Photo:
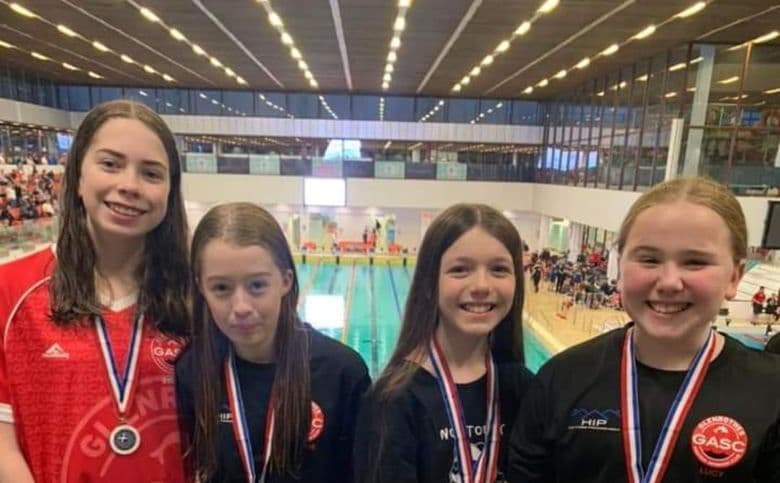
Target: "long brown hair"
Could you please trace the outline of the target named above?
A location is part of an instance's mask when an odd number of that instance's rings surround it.
[[[479,227],[501,242],[512,256],[516,282],[514,297],[510,310],[491,335],[491,351],[496,362],[524,361],[522,315],[524,298],[523,243],[514,225],[498,210],[484,204],[455,204],[436,217],[427,230],[420,247],[416,266],[405,308],[402,325],[396,347],[386,367],[371,390],[378,405],[380,443],[377,454],[372,456],[370,466],[377,472],[387,429],[383,418],[384,408],[390,400],[402,392],[422,363],[419,359],[420,354],[427,354],[426,347],[434,335],[439,317],[438,296],[438,282],[442,256],[451,245],[472,228]]]
[[[191,281],[193,289],[192,342],[195,380],[194,399],[196,415],[194,432],[187,452],[188,468],[205,481],[216,471],[217,425],[220,398],[225,389],[215,382],[221,380],[222,368],[230,342],[216,326],[203,295],[197,290],[203,252],[208,243],[214,240],[221,240],[239,247],[260,246],[270,253],[278,269],[283,273],[289,270],[292,274],[292,287],[282,300],[274,345],[275,374],[273,386],[275,418],[274,441],[271,458],[271,467],[276,474],[295,473],[299,468],[310,420],[311,401],[308,338],[296,311],[299,293],[299,286],[292,255],[283,232],[277,221],[265,209],[250,203],[231,203],[213,207],[200,221],[193,235]]]
[[[95,271],[97,257],[93,241],[88,232],[85,209],[78,191],[83,159],[98,129],[111,119],[122,118],[138,120],[157,135],[165,149],[169,165],[170,186],[166,214],[161,223],[146,235],[144,260],[137,269],[140,289],[138,307],[155,322],[158,329],[169,335],[186,335],[188,315],[187,298],[189,289],[187,236],[188,232],[186,215],[181,189],[181,166],[173,134],[161,118],[147,106],[131,101],[117,100],[98,105],[87,114],[76,133],[65,168],[64,184],[60,200],[60,223],[56,248],[57,262],[52,276],[50,296],[53,321],[59,325],[83,324],[90,316],[100,314],[101,308],[96,292]]]

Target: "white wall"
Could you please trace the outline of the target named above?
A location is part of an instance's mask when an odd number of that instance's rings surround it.
[[[0,120],[19,123],[40,125],[63,129],[69,129],[73,127],[70,112],[32,104],[0,98]]]

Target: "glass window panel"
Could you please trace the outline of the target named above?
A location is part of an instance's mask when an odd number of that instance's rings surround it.
[[[147,87],[124,88],[124,98],[129,99],[144,104],[153,110],[157,110],[157,102],[156,89]],[[106,100],[111,100],[107,97],[114,93],[105,93]],[[119,98],[123,96],[121,94],[118,96],[112,98]],[[94,89],[93,90],[93,100],[95,98]]]
[[[223,91],[223,101],[225,106],[223,114],[231,116],[246,116],[253,112],[253,92],[249,91]]]
[[[158,112],[162,114],[186,114],[190,111],[187,109],[188,99],[188,91],[183,89],[156,89],[156,95],[159,100],[158,103]]]
[[[319,112],[319,101],[317,95],[304,93],[297,93],[295,94],[288,94],[287,99],[289,107],[289,113],[298,118],[305,118],[314,119],[318,118]]]
[[[415,108],[414,103],[415,99],[412,97],[407,97],[387,96],[385,99],[385,121],[410,122],[415,122]]]
[[[357,120],[371,120],[375,121],[380,119],[380,96],[375,96],[356,95],[352,97],[352,119]]]
[[[318,99],[320,102],[320,119],[351,119],[350,114],[349,96],[345,95],[321,95]]]
[[[203,115],[220,115],[222,111],[221,91],[215,90],[199,90],[193,91],[194,107],[194,114]]]
[[[447,121],[455,123],[468,123],[473,120],[479,113],[479,101],[475,99],[458,99],[454,98],[447,101]]]
[[[538,115],[538,109],[539,105],[537,102],[529,101],[520,101],[516,100],[512,102],[511,123],[519,125],[537,125],[541,123]]]
[[[290,117],[291,115],[287,109],[287,96],[282,93],[264,92],[256,93],[255,100],[255,115],[262,117]]]
[[[509,106],[507,105],[507,101],[495,99],[490,100],[486,99],[480,100],[480,116],[484,116],[480,119],[480,123],[493,124],[507,124],[509,120]]]
[[[70,106],[70,110],[77,111],[88,111],[91,107],[89,87],[87,86],[68,86],[68,95]]]
[[[415,111],[414,120],[420,122],[444,122],[445,117],[444,112],[445,102],[443,99],[430,97],[417,97],[415,104]]]

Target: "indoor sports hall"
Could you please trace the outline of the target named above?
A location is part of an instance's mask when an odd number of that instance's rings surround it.
[[[157,111],[174,132],[183,167],[182,184],[191,229],[214,204],[244,200],[265,206],[279,222],[295,255],[301,294],[298,308],[302,318],[324,333],[358,350],[373,377],[380,373],[394,348],[422,237],[440,211],[457,202],[485,203],[498,209],[516,226],[525,244],[525,358],[534,372],[554,353],[629,322],[614,283],[618,277],[617,231],[632,201],[655,184],[679,176],[706,175],[724,184],[737,196],[748,221],[749,260],[736,299],[724,305],[714,325],[758,351],[774,332],[780,304],[780,207],[780,6],[769,0],[275,0],[184,0],[0,1],[0,261],[7,262],[49,247],[56,239],[63,168],[75,133],[87,111],[104,101],[129,98]],[[753,313],[753,297],[763,286],[767,295],[759,313]],[[537,291],[531,278],[537,263],[540,272]]]

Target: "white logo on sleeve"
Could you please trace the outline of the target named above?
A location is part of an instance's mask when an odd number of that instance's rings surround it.
[[[50,359],[69,359],[69,353],[64,350],[58,343],[55,343],[49,347],[42,355],[43,358]]]

